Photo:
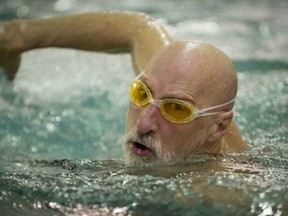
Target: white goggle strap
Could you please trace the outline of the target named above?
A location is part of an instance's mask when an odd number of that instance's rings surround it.
[[[237,98],[233,98],[233,99],[225,103],[218,105],[206,108],[203,109],[198,111],[198,114],[202,115],[206,112],[210,110],[212,110],[218,108],[223,107],[232,103],[236,101],[234,100]],[[221,112],[216,112],[213,114],[223,113],[223,111]]]

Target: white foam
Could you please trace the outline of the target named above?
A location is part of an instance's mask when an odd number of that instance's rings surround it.
[[[36,105],[51,103],[69,103],[73,100],[74,104],[76,99],[81,101],[87,92],[96,96],[106,92],[113,103],[119,103],[122,105],[123,100],[115,100],[115,98],[125,98],[127,94],[129,83],[133,76],[129,55],[112,55],[73,50],[51,48],[47,49],[35,50],[23,54],[22,63],[17,76],[14,89],[16,93],[22,95],[26,104],[38,104]]]

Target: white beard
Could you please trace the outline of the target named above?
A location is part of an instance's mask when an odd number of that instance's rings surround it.
[[[205,136],[198,135],[196,139],[188,150],[184,152],[179,155],[174,151],[163,151],[163,145],[161,142],[153,140],[153,138],[149,135],[140,135],[134,127],[125,135],[124,140],[124,147],[125,157],[126,163],[130,166],[145,166],[153,164],[170,163],[176,163],[183,162],[195,151],[202,146],[205,140]],[[152,150],[156,154],[151,157],[145,158],[147,157],[141,157],[134,154],[131,150],[129,139],[143,144]]]

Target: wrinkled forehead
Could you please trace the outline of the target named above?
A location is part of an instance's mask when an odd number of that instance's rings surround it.
[[[204,75],[203,70],[205,62],[205,55],[201,51],[201,44],[190,42],[185,43],[181,43],[164,46],[151,60],[145,69],[140,76],[150,80],[156,80],[159,82],[168,84],[176,82],[182,82],[194,81]]]

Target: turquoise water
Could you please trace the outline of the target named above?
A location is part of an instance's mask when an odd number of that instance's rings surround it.
[[[232,59],[238,71],[239,89],[236,108],[241,114],[236,120],[241,132],[252,148],[241,154],[196,157],[184,166],[174,165],[140,168],[127,167],[123,161],[123,154],[121,143],[125,128],[125,118],[128,100],[127,91],[129,83],[133,76],[129,54],[115,56],[71,50],[47,49],[28,52],[22,56],[22,64],[15,83],[8,83],[0,70],[0,203],[1,215],[260,215],[288,215],[288,144],[287,140],[288,116],[288,60],[288,2],[283,0],[273,1],[264,0],[248,1],[170,1],[160,2],[123,0],[121,4],[117,1],[82,1],[78,0],[38,1],[10,0],[0,4],[0,14],[3,19],[10,19],[14,17],[34,18],[88,11],[115,10],[133,10],[142,11],[157,17],[174,37],[178,39],[193,38],[207,40],[224,50]]]

